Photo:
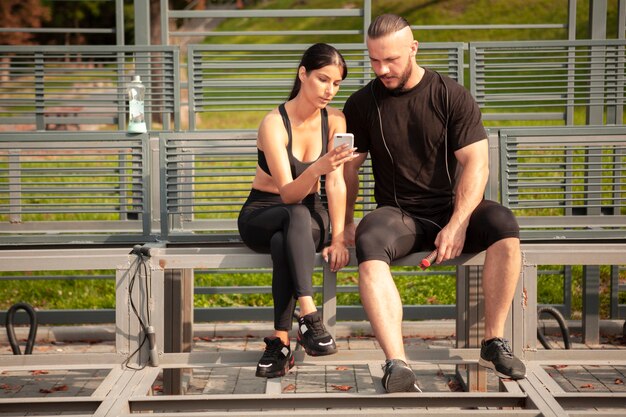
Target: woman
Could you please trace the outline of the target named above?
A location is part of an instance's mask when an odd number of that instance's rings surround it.
[[[291,352],[289,334],[297,300],[300,308],[298,340],[309,355],[318,356],[336,353],[336,343],[325,328],[313,300],[312,278],[315,255],[327,242],[331,224],[330,246],[323,248],[323,257],[335,271],[346,265],[350,257],[343,238],[346,194],[342,165],[353,158],[353,149],[345,145],[333,149],[332,135],[345,132],[346,124],[342,111],[326,107],[337,92],[341,82],[347,75],[347,67],[341,54],[330,45],[320,43],[312,46],[303,54],[289,99],[264,117],[257,132],[258,165],[250,194],[240,213],[238,221],[239,231],[245,244],[256,252],[271,253],[273,264],[272,290],[274,303],[274,334],[265,338],[266,348],[257,366],[256,376],[268,378],[282,376],[293,366],[294,360]],[[329,210],[324,209],[320,196],[320,179],[324,175]]]

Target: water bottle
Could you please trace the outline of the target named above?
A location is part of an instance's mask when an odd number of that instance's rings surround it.
[[[129,116],[128,131],[134,133],[143,133],[147,132],[147,129],[144,116],[144,103],[145,87],[142,83],[139,75],[134,75],[132,81],[128,86],[127,91],[129,103]]]

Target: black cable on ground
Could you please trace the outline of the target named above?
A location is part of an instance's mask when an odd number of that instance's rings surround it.
[[[30,304],[23,302],[19,302],[10,307],[7,312],[5,323],[8,338],[12,351],[14,355],[20,355],[22,354],[16,337],[14,327],[14,323],[15,313],[19,310],[23,310],[29,315],[29,324],[30,326],[29,333],[25,349],[25,354],[31,354],[34,346],[36,337],[38,324],[37,323],[36,312]]]
[[[542,313],[546,313],[552,316],[557,322],[561,331],[564,343],[565,349],[571,349],[571,346],[569,330],[566,323],[564,318],[560,312],[560,311],[555,308],[547,306],[539,307],[537,311],[537,319],[539,319]],[[552,348],[547,341],[538,326],[537,329],[537,337],[538,339],[545,349],[552,349]]]
[[[139,346],[128,357],[124,362],[125,366],[131,369],[140,370],[146,367],[147,363],[140,364],[138,368],[130,364],[130,361],[142,348],[147,341],[149,345],[150,361],[152,366],[158,366],[158,354],[155,341],[154,328],[150,324],[151,321],[149,301],[145,301],[146,309],[145,313],[146,321],[143,320],[135,304],[132,296],[135,284],[138,279],[144,278],[144,284],[146,292],[146,300],[151,300],[151,272],[147,261],[150,257],[149,248],[138,245],[135,245],[130,254],[136,255],[135,265],[136,265],[129,282],[128,295],[129,304],[134,314],[138,321],[143,334]]]

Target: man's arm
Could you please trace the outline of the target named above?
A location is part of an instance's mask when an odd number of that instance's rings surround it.
[[[478,205],[482,201],[489,174],[488,155],[488,141],[486,138],[455,151],[456,157],[462,169],[456,187],[456,195],[454,209],[449,222],[439,233],[435,241],[435,245],[438,249],[438,256],[436,262],[441,262],[445,260],[454,258],[460,255],[465,241],[466,232],[471,214]]]
[[[356,226],[354,222],[354,213],[355,203],[358,195],[359,187],[359,170],[367,156],[367,152],[359,153],[355,159],[344,164],[344,177],[346,185],[346,199],[345,226],[345,241],[347,246],[354,246],[355,242],[355,234]]]

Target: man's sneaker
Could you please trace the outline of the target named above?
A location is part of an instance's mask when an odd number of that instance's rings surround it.
[[[273,378],[275,377],[284,376],[288,370],[294,366],[294,358],[289,347],[283,344],[279,338],[269,338],[267,337],[263,339],[267,346],[262,356],[257,365],[256,372],[256,376],[259,377]]]
[[[388,393],[403,392],[422,392],[417,383],[417,379],[414,373],[408,365],[403,361],[399,359],[387,359],[383,366],[384,374],[381,381],[384,388]]]
[[[333,338],[326,330],[319,312],[316,311],[298,319],[299,324],[297,340],[304,348],[307,354],[311,356],[321,356],[333,354],[337,352],[336,344]]]
[[[481,347],[479,365],[492,369],[500,378],[522,379],[526,377],[526,369],[524,364],[512,354],[512,350],[507,340],[500,338],[495,338],[488,341],[482,340]]]

